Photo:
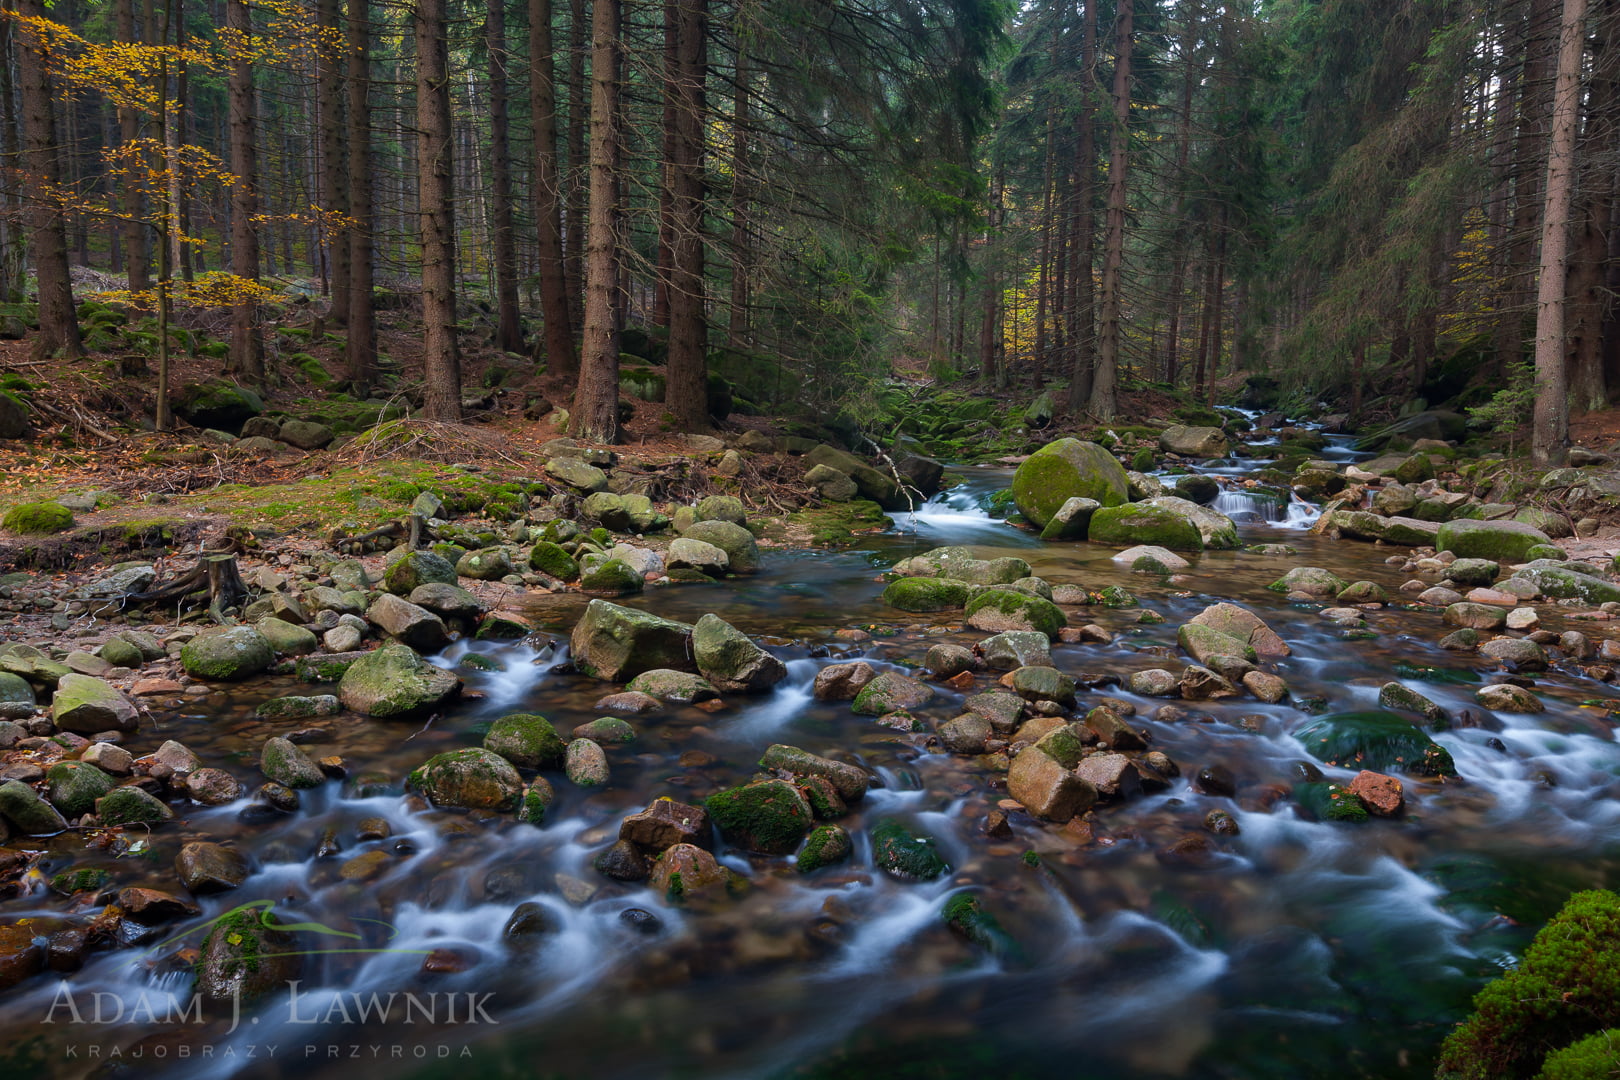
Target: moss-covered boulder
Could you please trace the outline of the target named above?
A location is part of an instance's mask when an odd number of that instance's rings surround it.
[[[95,812],[103,824],[108,826],[131,825],[155,826],[172,819],[174,815],[167,805],[139,787],[127,786],[114,789],[95,803]]]
[[[259,769],[267,779],[291,789],[300,790],[320,787],[326,780],[320,768],[300,747],[283,737],[274,737],[267,740],[261,749]]]
[[[816,755],[802,749],[784,744],[772,744],[765,752],[758,763],[762,769],[783,771],[799,777],[819,777],[828,781],[840,797],[848,802],[857,802],[865,796],[869,783],[869,775],[858,766]]]
[[[208,1001],[236,1007],[285,990],[290,982],[295,984],[301,972],[305,954],[299,950],[297,938],[292,933],[278,928],[277,919],[268,906],[251,905],[235,909],[216,920],[203,942],[196,966],[196,993]]]
[[[662,668],[684,671],[696,671],[691,642],[694,627],[601,600],[592,600],[573,629],[570,639],[571,654],[578,669],[586,675],[607,681],[626,681],[646,671]]]
[[[1193,521],[1173,508],[1159,505],[1160,499],[1145,502],[1101,508],[1093,514],[1088,533],[1091,542],[1125,547],[1139,545],[1159,546],[1174,551],[1202,552],[1205,546],[1202,533]]]
[[[1573,894],[1560,912],[1539,932],[1516,968],[1482,989],[1474,1000],[1474,1013],[1445,1039],[1436,1071],[1436,1080],[1497,1080],[1508,1077],[1613,1076],[1619,1056],[1613,1043],[1598,1051],[1598,1072],[1560,1074],[1548,1053],[1620,1025],[1620,895],[1603,889]]]
[[[875,502],[885,511],[898,511],[910,508],[912,501],[896,480],[849,453],[822,443],[805,455],[805,461],[812,466],[821,465],[845,474],[853,480],[862,496]]]
[[[457,585],[459,581],[454,564],[431,551],[407,551],[391,558],[384,572],[383,588],[397,596],[407,596],[418,586],[429,583]]]
[[[911,881],[932,881],[949,872],[949,865],[940,853],[933,838],[914,831],[898,819],[888,819],[876,824],[871,833],[874,863],[881,869],[900,880]]]
[[[839,864],[847,860],[853,852],[853,844],[849,833],[841,826],[834,824],[823,824],[813,829],[797,853],[795,868],[799,874],[810,874],[827,866]]]
[[[1105,448],[1093,443],[1067,437],[1046,445],[1023,462],[1015,472],[1012,488],[1014,500],[1020,512],[1038,528],[1044,528],[1059,509],[1071,498],[1093,499],[1105,508],[1123,504],[1127,501],[1128,481],[1123,466]]]
[[[560,767],[567,746],[548,718],[537,714],[520,713],[501,717],[492,724],[483,741],[483,748],[497,754],[518,767],[536,769]]]
[[[181,662],[186,672],[194,678],[210,681],[238,681],[252,677],[270,667],[275,662],[275,651],[268,639],[257,629],[247,626],[238,626],[215,631],[205,631],[184,645],[181,652]]]
[[[893,573],[910,577],[930,577],[958,581],[977,586],[1005,585],[1029,577],[1033,571],[1025,560],[1014,557],[1002,557],[994,559],[979,559],[970,547],[950,546],[935,549],[901,561],[892,568]]]
[[[1082,757],[1085,746],[1071,726],[1062,726],[1048,733],[1032,745],[1026,747],[1014,757],[1007,775],[1007,793],[1035,816],[1063,824],[1088,809],[1097,801],[1097,791],[1091,784],[1073,772]]]
[[[265,617],[253,625],[265,638],[277,654],[287,656],[302,656],[315,652],[320,644],[313,632],[306,628],[275,617]]]
[[[752,533],[747,529],[732,522],[720,520],[697,521],[683,532],[684,537],[712,545],[724,551],[728,559],[728,567],[731,572],[745,575],[757,572],[760,565],[759,549]]]
[[[794,853],[815,822],[808,802],[796,786],[782,780],[770,779],[715,793],[704,802],[711,819],[727,842],[746,850],[766,854],[781,855]]]
[[[460,690],[461,680],[452,673],[428,663],[410,647],[397,642],[389,642],[352,663],[343,674],[339,684],[339,698],[346,707],[363,715],[381,718],[407,717],[434,707]]]
[[[1405,717],[1388,711],[1371,710],[1327,715],[1312,721],[1294,733],[1296,739],[1317,759],[1334,766],[1385,772],[1395,769],[1426,776],[1455,776],[1456,770],[1450,754]]]
[[[579,563],[559,545],[548,540],[540,540],[530,551],[529,564],[532,569],[565,582],[576,580],[580,573]]]
[[[967,583],[947,578],[929,577],[903,577],[889,584],[881,595],[884,603],[907,612],[926,613],[964,608],[979,589]]]
[[[113,778],[92,764],[78,761],[63,761],[52,765],[46,773],[47,797],[50,803],[67,818],[76,818],[92,811],[97,801],[110,792],[116,785]]]
[[[1434,545],[1441,526],[1433,522],[1402,516],[1385,517],[1377,513],[1340,508],[1323,514],[1312,531],[1327,533],[1336,532],[1343,537],[1406,546]]]
[[[1167,452],[1189,457],[1206,458],[1216,458],[1224,456],[1229,448],[1228,439],[1220,427],[1174,425],[1161,432],[1159,442],[1161,449]]]
[[[99,678],[72,673],[60,677],[52,699],[51,713],[53,721],[61,730],[78,734],[90,735],[106,731],[134,731],[138,727],[139,713],[135,705],[112,685]]]
[[[860,715],[880,716],[900,710],[920,708],[933,698],[934,692],[924,684],[894,671],[883,671],[864,685],[854,699],[852,707],[854,712]]]
[[[67,823],[56,809],[29,786],[13,778],[0,784],[0,815],[21,833],[34,836],[53,835],[67,829]]]
[[[1434,542],[1437,550],[1449,550],[1460,558],[1475,558],[1492,560],[1502,564],[1526,561],[1530,548],[1551,543],[1551,538],[1537,528],[1521,522],[1497,520],[1491,521],[1463,519],[1444,523],[1439,528]]]
[[[1008,589],[993,589],[982,593],[967,604],[965,614],[967,624],[977,629],[992,632],[1015,631],[1035,631],[1046,634],[1048,638],[1055,638],[1068,621],[1062,610],[1049,600]]]
[[[436,755],[409,775],[408,786],[439,807],[492,810],[505,810],[516,806],[524,791],[523,780],[513,765],[500,755],[482,748],[467,748]]]
[[[47,535],[62,532],[72,528],[75,524],[72,512],[56,502],[36,502],[12,506],[5,514],[0,523],[6,530],[27,535]]]
[[[687,704],[714,699],[719,696],[715,687],[699,674],[671,669],[653,669],[637,676],[625,686],[628,691],[646,694],[665,702],[680,704]]]
[[[1331,571],[1317,567],[1295,567],[1267,587],[1273,591],[1285,593],[1300,593],[1308,596],[1325,598],[1335,596],[1349,584]]]
[[[702,616],[694,626],[692,635],[693,657],[699,671],[714,687],[723,692],[754,693],[768,690],[787,677],[786,665],[778,658],[761,647],[745,634],[710,612]]]
[[[652,865],[649,880],[649,887],[669,904],[706,906],[723,903],[747,885],[746,881],[719,863],[712,853],[694,844],[678,843],[665,850]]]
[[[497,581],[516,572],[510,556],[504,547],[491,547],[469,552],[461,557],[455,567],[458,576],[483,581]]]
[[[645,586],[645,578],[627,563],[618,559],[605,559],[582,573],[581,586],[583,591],[599,596],[616,597],[636,594],[642,592]]]
[[[1561,567],[1543,566],[1529,566],[1515,572],[1514,577],[1532,583],[1541,595],[1558,599],[1573,598],[1589,604],[1600,604],[1608,602],[1620,602],[1620,586],[1591,575]]]

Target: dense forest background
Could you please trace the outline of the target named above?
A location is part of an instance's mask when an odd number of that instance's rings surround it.
[[[10,0],[0,31],[0,151],[8,164],[0,225],[0,298],[11,317],[36,321],[43,354],[141,346],[155,359],[156,423],[166,426],[170,354],[197,320],[230,315],[220,369],[245,383],[294,375],[265,328],[296,307],[344,342],[332,389],[360,398],[399,381],[398,357],[378,356],[376,311],[404,306],[422,321],[412,373],[426,417],[460,418],[464,352],[492,349],[530,359],[570,388],[572,431],[605,442],[618,438],[620,386],[655,383],[677,430],[704,430],[723,395],[733,408],[866,418],[894,370],[1053,393],[1060,413],[1110,422],[1130,392],[1158,383],[1210,399],[1233,373],[1254,373],[1284,401],[1332,400],[1357,415],[1381,398],[1527,409],[1539,386],[1555,453],[1560,413],[1603,407],[1620,384],[1616,186],[1620,132],[1620,4],[1579,0],[1279,0],[1264,3],[948,0],[420,0],[414,6],[375,0]],[[86,299],[131,304],[152,314],[135,328],[98,323]]]

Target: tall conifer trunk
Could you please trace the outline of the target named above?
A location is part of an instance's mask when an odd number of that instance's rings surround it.
[[[448,51],[445,0],[418,0],[415,10],[416,78],[418,146],[417,150],[419,219],[422,253],[423,338],[425,387],[424,414],[431,420],[453,422],[461,420],[459,355],[455,335],[455,239],[453,145],[449,88]]]
[[[1099,421],[1112,421],[1117,413],[1117,381],[1121,344],[1121,275],[1124,245],[1128,152],[1127,145],[1130,102],[1131,56],[1133,47],[1132,0],[1122,0],[1117,17],[1113,94],[1114,120],[1110,146],[1109,191],[1103,271],[1098,359],[1088,411]]]
[[[670,323],[666,403],[681,431],[703,432],[710,427],[707,405],[707,337],[704,218],[706,206],[704,176],[705,102],[707,12],[705,0],[677,0],[678,45],[675,72],[675,131],[671,144],[675,154],[669,170],[672,201],[669,293]]]
[[[496,348],[518,354],[523,348],[518,299],[516,240],[513,213],[511,158],[509,134],[509,83],[507,68],[509,60],[505,27],[505,0],[487,0],[485,29],[490,81],[490,169],[492,237],[497,315]]]
[[[543,326],[540,344],[549,374],[573,379],[578,373],[562,226],[563,202],[557,150],[555,67],[553,60],[552,0],[529,0],[530,101],[533,130],[533,195]],[[570,245],[579,243],[578,238],[570,238]]]
[[[620,0],[595,0],[592,29],[589,215],[585,271],[585,316],[580,375],[574,401],[573,432],[588,442],[611,443],[619,441],[618,398],[621,290],[619,280],[619,243],[620,75]]]
[[[81,356],[83,352],[70,279],[64,216],[54,192],[60,176],[59,150],[53,104],[54,88],[44,41],[24,33],[18,66],[23,124],[26,217],[38,289],[40,331],[32,343],[35,356]],[[24,17],[45,18],[43,0],[20,0],[19,10]]]
[[[370,83],[369,0],[348,0],[347,23],[347,98],[349,211],[354,223],[347,234],[350,270],[346,364],[352,395],[364,400],[376,377],[376,343],[373,298],[374,271],[372,157],[369,91]]]
[[[233,275],[256,282],[259,276],[258,226],[253,217],[258,214],[256,125],[252,62],[245,48],[231,56],[229,78],[231,168],[237,179],[232,188],[232,233],[231,266]],[[228,371],[253,381],[264,375],[264,352],[255,303],[239,302],[232,307]],[[244,47],[251,36],[251,16],[246,0],[226,0],[226,26],[242,35]]]

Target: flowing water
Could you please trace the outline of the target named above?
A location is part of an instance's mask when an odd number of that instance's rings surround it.
[[[1214,600],[1233,600],[1257,610],[1295,650],[1279,667],[1298,701],[1319,697],[1331,711],[1370,707],[1398,663],[1446,671],[1454,681],[1404,680],[1450,710],[1469,705],[1483,661],[1440,652],[1437,613],[1393,608],[1368,614],[1373,637],[1354,636],[1264,587],[1294,565],[1317,565],[1394,590],[1403,579],[1384,549],[1312,536],[1300,529],[1314,507],[1243,505],[1241,488],[1222,495],[1247,543],[1290,543],[1297,556],[1210,551],[1172,581],[1130,573],[1088,543],[1044,544],[981,510],[983,497],[1009,484],[1009,470],[961,469],[952,490],[847,551],[772,551],[754,579],[653,590],[633,603],[683,621],[714,610],[786,659],[790,676],[771,695],[635,719],[636,740],[610,749],[612,782],[588,791],[562,781],[545,825],[411,808],[398,783],[434,752],[478,743],[489,720],[516,710],[544,712],[563,732],[598,715],[592,703],[610,689],[568,672],[565,637],[583,598],[554,596],[535,612],[554,636],[518,644],[459,643],[435,661],[462,671],[476,695],[426,722],[254,720],[251,705],[298,687],[276,679],[160,717],[164,734],[248,778],[264,737],[315,727],[308,750],[345,757],[352,778],[308,794],[299,813],[268,822],[241,815],[246,805],[200,808],[149,836],[143,853],[89,855],[122,885],[173,888],[172,857],[185,839],[232,840],[258,871],[239,891],[202,900],[206,919],[252,899],[274,901],[281,922],[315,922],[354,937],[308,932],[297,995],[244,1010],[173,1019],[163,1007],[185,1008],[187,940],[97,954],[71,978],[35,977],[0,999],[11,1064],[52,1075],[315,1076],[784,1077],[1419,1077],[1481,980],[1510,962],[1571,889],[1613,883],[1620,818],[1620,753],[1605,709],[1610,689],[1570,668],[1537,679],[1549,711],[1435,735],[1454,756],[1463,782],[1407,781],[1408,815],[1356,825],[1307,821],[1287,796],[1308,756],[1291,735],[1308,717],[1296,704],[1212,703],[1179,723],[1151,719],[1159,703],[1103,688],[1139,706],[1138,723],[1183,771],[1168,791],[1098,812],[1094,835],[1012,815],[1012,837],[987,839],[981,823],[1002,797],[994,772],[809,695],[818,668],[852,658],[908,669],[936,642],[978,640],[946,615],[909,616],[881,605],[881,570],[900,558],[943,544],[974,544],[981,556],[1018,555],[1053,584],[1124,585],[1167,621],[1139,625],[1137,609],[1080,608],[1070,618],[1112,630],[1112,643],[1055,646],[1061,670],[1114,676],[1173,663],[1176,627]],[[776,741],[860,759],[882,782],[847,821],[858,843],[851,863],[804,879],[784,860],[718,850],[754,887],[726,907],[689,911],[595,873],[591,860],[615,840],[620,819],[663,794],[689,802],[748,779],[761,750]],[[954,872],[935,884],[901,883],[873,870],[863,826],[897,816],[937,839]],[[954,936],[939,919],[943,901],[971,889],[1007,930],[1005,946],[989,953]],[[1220,808],[1242,831],[1220,840],[1213,865],[1190,867],[1156,855]],[[524,900],[542,904],[557,928],[539,949],[515,952],[502,936],[509,914]],[[4,904],[5,917],[61,917],[63,900],[42,891]],[[1201,795],[1188,779],[1205,765],[1231,769],[1236,796]],[[88,862],[77,840],[57,839],[45,873]],[[371,850],[387,853],[373,877],[349,881],[341,868]],[[962,696],[941,688],[926,716],[949,720]],[[366,818],[387,822],[387,839],[357,839]],[[500,668],[485,673],[462,663],[475,650]]]

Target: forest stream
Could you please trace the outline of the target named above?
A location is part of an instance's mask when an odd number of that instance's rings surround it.
[[[1508,966],[1571,890],[1609,880],[1620,815],[1620,761],[1604,685],[1566,664],[1534,677],[1545,713],[1490,715],[1473,699],[1492,662],[1440,650],[1441,612],[1407,603],[1397,549],[1309,534],[1313,506],[1269,507],[1233,488],[1219,498],[1247,545],[1288,544],[1297,554],[1207,550],[1174,578],[1132,572],[1098,544],[1043,542],[981,509],[1011,470],[963,467],[943,494],[846,550],[769,550],[756,577],[652,590],[625,603],[687,622],[713,610],[787,661],[789,676],[770,694],[634,719],[635,740],[609,747],[610,783],[588,790],[561,782],[541,828],[500,816],[409,808],[399,781],[432,753],[478,744],[491,720],[516,711],[543,713],[563,732],[593,719],[605,686],[567,667],[567,635],[587,598],[549,595],[532,614],[555,641],[457,642],[433,661],[464,674],[470,695],[424,724],[345,716],[315,721],[352,767],[349,780],[308,791],[293,815],[255,814],[249,800],[203,808],[105,864],[127,886],[143,858],[153,887],[166,887],[183,840],[230,840],[257,870],[239,890],[200,899],[203,921],[253,900],[273,901],[282,923],[311,923],[295,998],[187,1012],[188,958],[202,934],[93,955],[71,981],[36,977],[9,992],[0,1016],[13,1066],[53,1075],[300,1076],[771,1077],[1421,1077],[1481,981]],[[1052,645],[1058,670],[1083,678],[1079,712],[1107,696],[1136,706],[1131,722],[1180,768],[1168,787],[1098,809],[1090,825],[1051,826],[1004,806],[1011,831],[987,836],[984,822],[1007,797],[999,772],[941,747],[930,731],[899,732],[810,693],[818,669],[851,659],[911,671],[932,644],[981,640],[952,614],[908,615],[882,604],[883,571],[901,558],[959,543],[983,558],[1017,556],[1053,585],[1123,586],[1140,606],[1070,608],[1071,624],[1098,623],[1113,641]],[[592,869],[625,818],[662,796],[690,803],[748,779],[774,742],[862,764],[876,779],[844,823],[856,841],[849,863],[800,876],[791,859],[714,848],[752,887],[724,905],[685,906]],[[1291,793],[1296,784],[1355,775],[1317,761],[1293,735],[1317,713],[1370,709],[1393,678],[1457,715],[1471,706],[1485,721],[1430,731],[1454,759],[1460,780],[1405,778],[1405,816],[1354,823],[1312,820]],[[1176,628],[1223,599],[1253,609],[1292,647],[1275,665],[1292,697],[1268,706],[1249,696],[1186,704],[1185,719],[1156,720],[1161,701],[1129,694],[1124,679],[1177,653]],[[167,732],[207,760],[253,766],[261,743],[290,726],[254,717],[255,705],[298,686],[279,676],[197,698]],[[1379,583],[1397,599],[1349,629],[1267,587],[1296,565]],[[933,839],[952,871],[934,882],[901,881],[874,868],[869,828],[890,817]],[[1001,928],[977,944],[951,931],[940,909],[969,891]],[[5,917],[60,918],[60,901],[42,892],[4,902]],[[550,931],[527,948],[506,935],[513,911],[521,904]],[[916,714],[939,723],[959,714],[963,695],[932,681],[935,699]],[[1245,458],[1202,467],[1230,484],[1265,462]],[[1546,606],[1542,626],[1552,630],[1601,628]],[[44,872],[86,862],[66,838]],[[1211,837],[1205,819],[1219,809],[1238,827]],[[1176,842],[1194,834],[1214,841],[1179,860]],[[388,1022],[366,1011],[394,998]]]

